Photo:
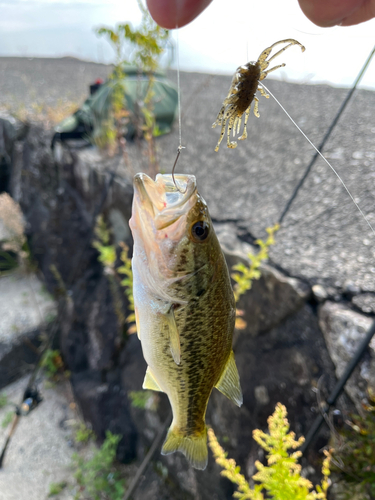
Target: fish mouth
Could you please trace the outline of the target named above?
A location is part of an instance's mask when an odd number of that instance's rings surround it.
[[[160,230],[169,226],[175,222],[190,209],[190,203],[188,203],[196,191],[196,178],[192,175],[177,174],[174,176],[178,189],[176,187],[171,174],[158,174],[154,182],[147,174],[139,173],[134,176],[134,186],[135,194],[137,194],[143,208],[150,212],[154,219],[156,229]]]

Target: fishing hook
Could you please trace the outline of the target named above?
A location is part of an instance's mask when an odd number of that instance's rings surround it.
[[[177,154],[172,170],[172,176],[173,182],[175,186],[176,190],[183,194],[185,194],[187,190],[187,186],[186,185],[185,191],[181,191],[178,186],[175,179],[174,173],[177,162],[181,153],[181,150],[185,148],[184,146],[179,145],[177,150]]]

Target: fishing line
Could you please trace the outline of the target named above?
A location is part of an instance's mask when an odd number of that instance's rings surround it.
[[[299,190],[302,186],[319,155],[318,153],[323,150],[324,146],[331,134],[338,121],[346,107],[352,97],[355,90],[360,81],[364,75],[375,53],[375,45],[367,59],[364,65],[360,71],[353,86],[342,103],[340,108],[333,120],[324,137],[322,141],[318,147],[318,152],[315,153],[313,157],[296,187],[292,195],[286,205],[279,219],[279,224],[281,224],[286,214],[289,210],[293,202],[297,195]]]
[[[263,83],[259,82],[259,83],[269,94],[276,102],[281,108],[293,124],[299,131],[303,136],[306,139],[316,152],[326,163],[331,169],[337,177],[345,189],[351,199],[364,219],[366,221],[372,232],[375,236],[375,231],[371,224],[361,209],[351,193],[338,173],[335,169],[324,156],[316,147],[307,136],[301,129],[278,100],[268,89]]]
[[[179,150],[181,150],[182,146],[182,136],[181,115],[181,99],[180,78],[180,73],[179,52],[179,41],[178,26],[176,23],[176,41],[177,47],[176,51],[177,55],[177,76],[178,98],[178,108],[179,130]]]
[[[179,43],[178,26],[176,23],[176,46],[177,68],[177,77],[178,99],[178,110],[179,132],[179,145],[177,149],[177,154],[172,170],[172,179],[175,186],[176,190],[183,194],[186,193],[187,185],[185,191],[181,191],[178,186],[175,179],[174,173],[177,162],[181,153],[181,150],[185,148],[182,144],[182,131],[181,108],[181,99],[180,76],[179,52]]]

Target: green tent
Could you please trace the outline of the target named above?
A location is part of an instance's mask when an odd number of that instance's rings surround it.
[[[127,137],[132,138],[135,133],[135,127],[136,117],[140,115],[140,110],[149,86],[149,75],[136,68],[125,65],[124,72],[124,77],[119,80],[110,79],[101,85],[97,85],[97,89],[72,116],[65,119],[55,127],[55,132],[52,142],[52,148],[57,140],[75,139],[82,138],[90,141],[98,131],[101,123],[108,119],[112,106],[112,97],[116,83],[123,85],[125,96],[124,108],[130,112],[130,119],[127,128]],[[153,96],[153,111],[160,134],[165,134],[170,132],[177,111],[178,95],[176,86],[168,80],[164,72],[154,72],[153,76],[154,80],[152,88]]]

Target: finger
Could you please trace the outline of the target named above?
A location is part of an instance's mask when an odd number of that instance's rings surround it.
[[[359,9],[354,12],[349,16],[343,19],[341,26],[349,26],[359,24],[363,22],[367,21],[375,17],[375,1],[368,1],[363,3]]]
[[[345,20],[354,18],[356,12],[364,9],[365,5],[372,3],[368,0],[298,0],[301,8],[307,18],[317,25],[323,27],[328,27],[337,25],[345,22]],[[369,19],[370,17],[366,19],[358,20],[357,23],[359,23]]]
[[[210,4],[212,0],[147,0],[147,5],[151,15],[157,24],[167,29],[173,29],[177,27],[182,27],[189,23],[193,20]]]

